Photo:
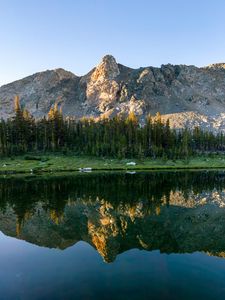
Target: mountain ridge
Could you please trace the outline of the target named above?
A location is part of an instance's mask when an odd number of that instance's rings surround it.
[[[62,107],[64,115],[79,118],[84,116],[97,118],[102,117],[112,117],[116,115],[126,115],[132,110],[143,123],[147,114],[154,114],[159,111],[165,118],[170,117],[172,127],[179,128],[186,126],[191,127],[199,126],[212,131],[225,130],[225,63],[219,63],[199,68],[191,65],[177,65],[167,64],[160,67],[144,67],[133,69],[116,62],[115,58],[111,55],[106,55],[99,64],[85,75],[78,76],[61,68],[39,72],[24,78],[0,87],[0,118],[5,119],[13,115],[13,101],[15,94],[20,96],[22,106],[26,107],[36,118],[43,117],[56,102]]]

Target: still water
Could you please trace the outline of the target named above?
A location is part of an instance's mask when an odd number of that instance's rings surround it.
[[[225,172],[155,172],[131,174],[115,173],[102,173],[80,174],[69,176],[0,178],[0,299],[225,299]]]

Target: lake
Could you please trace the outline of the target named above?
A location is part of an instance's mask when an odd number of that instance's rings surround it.
[[[0,299],[165,299],[225,299],[225,171],[220,171],[165,171],[161,172],[140,172],[133,174],[117,172],[93,173],[83,173],[71,175],[35,176],[0,177]]]

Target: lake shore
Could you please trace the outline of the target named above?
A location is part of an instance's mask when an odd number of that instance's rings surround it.
[[[174,160],[150,159],[150,158],[141,160],[139,159],[117,159],[86,157],[55,155],[47,155],[43,156],[33,155],[26,155],[28,156],[9,158],[4,158],[0,159],[0,174],[46,173],[59,172],[73,172],[85,168],[90,168],[94,171],[116,171],[122,170],[126,171],[145,170],[154,170],[199,169],[214,169],[225,168],[225,158],[221,155],[216,155],[213,157],[194,157],[187,160]]]

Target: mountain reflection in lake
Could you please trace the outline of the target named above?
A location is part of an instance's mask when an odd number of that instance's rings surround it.
[[[117,173],[83,174],[72,176],[44,178],[40,177],[0,179],[0,241],[1,245],[0,258],[1,263],[0,278],[0,299],[157,299],[187,299],[201,297],[208,299],[224,299],[225,295],[225,214],[225,172],[188,172],[160,172],[128,174]]]

